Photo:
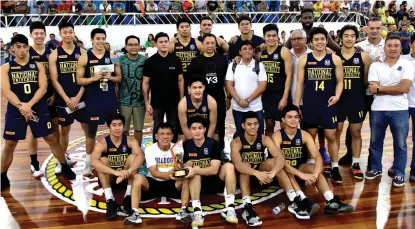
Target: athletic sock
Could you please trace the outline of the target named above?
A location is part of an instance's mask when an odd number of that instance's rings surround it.
[[[225,197],[225,201],[226,207],[229,207],[229,205],[234,204],[235,196],[233,195],[226,195]]]
[[[91,153],[86,153],[86,162],[89,167],[90,163]]]
[[[327,200],[325,201],[329,201],[333,199],[334,197],[334,196],[333,192],[329,190],[330,191],[327,191],[323,194],[325,199]]]
[[[359,158],[352,157],[352,165],[356,164],[354,163],[359,163]]]
[[[192,200],[192,206],[194,210],[197,208],[201,209],[199,210],[202,211],[201,204],[200,200]]]
[[[305,200],[303,199],[307,198],[303,192],[301,191],[296,191],[297,196],[300,196],[301,200]]]
[[[110,188],[105,188],[104,191],[105,197],[107,201],[110,199],[115,200],[114,196],[113,195],[112,189]]]
[[[131,196],[131,193],[132,185],[127,185],[126,191],[124,197],[129,196]]]
[[[138,209],[136,208],[132,208],[133,212],[137,212],[138,214]]]
[[[37,158],[37,154],[33,154],[35,155],[30,155],[31,160],[31,164],[37,172],[38,169],[39,171],[39,163]]]
[[[297,195],[294,189],[289,189],[291,190],[287,190],[286,195],[287,193],[287,197],[288,197],[290,201],[294,201],[294,200]]]
[[[338,167],[338,162],[331,162],[332,168]]]
[[[243,196],[242,198],[243,204],[244,206],[249,203],[251,203],[251,201],[250,196]]]

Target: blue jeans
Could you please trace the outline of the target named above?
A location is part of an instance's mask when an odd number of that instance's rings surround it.
[[[234,110],[232,110],[232,112],[234,119],[236,129],[238,134],[243,134],[244,132],[243,128],[242,127],[242,121],[244,113],[247,113]],[[262,110],[260,111],[255,112],[257,116],[259,123],[259,125],[258,134],[262,135],[264,132],[264,125],[263,112]]]
[[[414,134],[415,128],[415,108],[413,108],[409,107],[409,115],[411,116],[412,122],[412,139],[413,145],[415,142],[415,138]],[[412,153],[411,170],[415,171],[415,147],[413,147],[412,152]]]
[[[407,110],[401,111],[371,111],[370,120],[371,118],[371,140],[370,144],[371,156],[372,156],[371,161],[372,170],[378,171],[382,171],[382,158],[385,134],[387,127],[389,126],[393,137],[394,159],[392,168],[397,176],[405,176],[405,169],[407,161],[407,146],[406,139],[408,135],[409,127],[409,114]]]

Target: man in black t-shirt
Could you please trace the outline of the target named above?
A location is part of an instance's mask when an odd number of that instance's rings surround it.
[[[228,110],[230,106],[230,97],[226,99],[225,92],[225,77],[228,65],[225,56],[221,54],[215,52],[217,39],[214,35],[210,34],[206,34],[202,42],[204,49],[204,53],[192,59],[192,61],[188,68],[189,73],[191,76],[198,75],[205,77],[207,84],[205,88],[205,92],[211,96],[216,100],[218,113],[217,116],[217,122],[216,129],[218,133],[219,137],[219,141],[223,150],[224,146],[225,126],[226,110]]]
[[[158,50],[158,52],[146,60],[144,67],[143,77],[143,92],[146,110],[148,114],[153,116],[154,127],[156,127],[163,122],[165,113],[167,117],[167,122],[175,128],[174,134],[177,134],[177,120],[178,114],[177,107],[180,100],[184,95],[184,86],[182,66],[180,59],[175,54],[171,54],[168,52],[169,44],[169,36],[165,33],[161,32],[156,35],[155,40]],[[150,100],[150,90],[151,92],[151,103]]]
[[[235,169],[232,163],[228,162],[221,166],[221,146],[213,139],[209,137],[205,137],[205,133],[207,128],[205,120],[199,116],[189,118],[187,124],[192,136],[190,140],[184,144],[184,154],[183,161],[189,170],[187,177],[194,213],[192,227],[196,227],[203,226],[204,221],[200,199],[200,193],[222,193],[226,185],[226,193],[225,198],[226,208],[222,210],[221,215],[223,217],[230,223],[238,223],[238,219],[236,215],[234,203],[236,184]]]

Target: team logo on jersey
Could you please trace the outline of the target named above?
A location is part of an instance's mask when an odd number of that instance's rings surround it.
[[[261,143],[257,143],[256,145],[256,149],[259,150],[262,148]]]
[[[207,110],[206,106],[202,106],[201,110],[203,111],[201,112],[206,112]]]
[[[190,48],[191,50],[195,50],[195,45],[192,44],[191,46],[190,44]]]
[[[124,145],[123,144],[122,151],[123,153],[127,152],[127,147]]]
[[[204,154],[207,155],[208,155],[209,151],[208,153],[208,148],[204,148]]]
[[[80,55],[79,53],[76,53],[75,56],[76,59],[79,59]]]
[[[296,139],[295,143],[296,145],[300,145],[301,144],[301,140],[300,139]]]
[[[400,66],[396,69],[399,71],[403,70],[402,69],[402,67]]]
[[[274,54],[273,59],[276,60],[278,59],[279,55],[278,54]]]
[[[354,64],[359,64],[359,58],[354,58],[353,61]]]
[[[36,68],[35,64],[31,64],[28,66],[32,69],[35,69]]]
[[[330,60],[325,60],[324,64],[325,66],[329,66],[330,64]]]
[[[105,58],[105,62],[106,64],[110,64],[110,58]]]

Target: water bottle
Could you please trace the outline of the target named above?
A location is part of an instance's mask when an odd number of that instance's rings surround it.
[[[106,79],[104,79],[102,83],[102,91],[108,91],[108,80]]]
[[[284,203],[280,203],[280,204],[273,208],[272,213],[273,215],[277,215],[278,214],[285,209],[285,205]]]

